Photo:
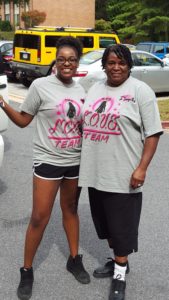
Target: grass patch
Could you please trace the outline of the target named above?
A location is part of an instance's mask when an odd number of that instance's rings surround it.
[[[0,31],[0,40],[13,40],[14,38],[14,31],[8,32],[4,32]]]
[[[169,121],[169,100],[158,100],[158,105],[160,113],[160,117],[162,121]]]

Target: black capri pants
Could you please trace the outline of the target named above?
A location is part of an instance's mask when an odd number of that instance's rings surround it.
[[[115,193],[100,191],[93,188],[88,188],[90,205],[92,218],[94,223],[97,234],[100,239],[111,239],[111,245],[114,250],[115,255],[120,257],[129,255],[130,253],[138,251],[138,231],[141,212],[142,204],[142,192],[129,194],[130,193]]]

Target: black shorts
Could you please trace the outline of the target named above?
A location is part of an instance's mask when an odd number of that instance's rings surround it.
[[[67,179],[75,179],[79,177],[79,165],[73,166],[64,167],[58,166],[53,165],[44,163],[34,163],[33,168],[33,174],[38,177],[41,178],[49,180],[59,180],[64,178]]]
[[[138,251],[138,231],[141,212],[142,204],[142,193],[134,193],[130,194],[114,193],[100,191],[93,188],[89,188],[89,197],[91,212],[96,231],[100,239],[111,239],[113,248],[116,256],[126,256],[130,253]]]

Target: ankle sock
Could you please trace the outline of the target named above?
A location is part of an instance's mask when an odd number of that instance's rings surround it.
[[[28,268],[23,267],[23,270],[27,272],[28,271],[32,269],[32,267]]]
[[[114,274],[113,278],[116,279],[120,280],[125,281],[125,277],[127,268],[127,262],[125,263],[120,263],[120,264],[116,262],[115,263]]]

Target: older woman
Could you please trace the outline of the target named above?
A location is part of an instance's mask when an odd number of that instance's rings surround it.
[[[83,108],[83,141],[80,172],[79,185],[83,187],[88,187],[90,204],[93,221],[99,238],[107,240],[112,253],[112,259],[102,267],[95,270],[93,275],[97,278],[113,276],[109,299],[112,300],[123,300],[125,297],[125,290],[126,286],[125,275],[129,271],[128,264],[128,255],[138,250],[138,231],[142,202],[142,187],[145,180],[147,168],[156,150],[160,134],[162,134],[162,130],[157,103],[154,92],[144,83],[130,76],[132,65],[132,60],[130,50],[125,46],[120,44],[107,47],[103,55],[102,65],[107,77],[107,81],[97,83],[89,90],[88,95]]]

